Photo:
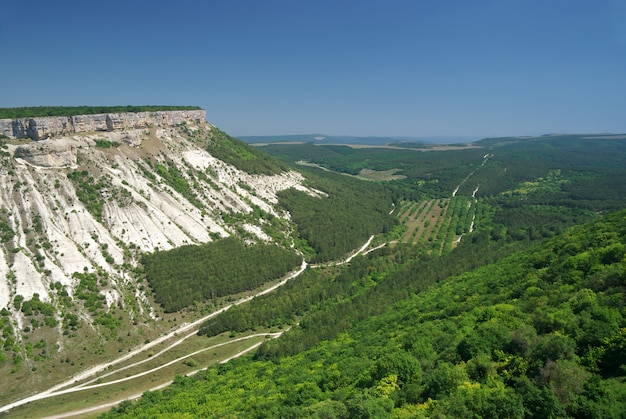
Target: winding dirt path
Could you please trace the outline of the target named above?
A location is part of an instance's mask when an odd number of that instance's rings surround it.
[[[138,374],[113,381],[96,385],[83,387],[78,386],[73,388],[50,395],[49,397],[77,391],[92,389],[130,380],[156,371],[195,355],[215,348],[239,341],[262,336],[271,336],[273,339],[278,337],[289,329],[287,329],[283,332],[263,334],[257,334],[235,339],[231,341],[207,347],[171,361],[166,364]],[[131,401],[139,398],[146,392],[144,391],[117,400],[90,407],[63,413],[43,418],[46,419],[59,419],[82,415],[103,410],[108,409],[117,405],[124,401]],[[259,347],[264,342],[259,342],[219,362],[222,364],[239,357]],[[171,380],[152,388],[146,391],[155,391],[165,388],[174,382]],[[201,371],[206,370],[206,368],[201,368],[186,374],[186,376],[192,376]]]
[[[113,360],[93,366],[46,390],[25,398],[0,407],[0,413],[5,412],[28,403],[60,395],[103,387],[134,379],[167,367],[199,353],[236,342],[262,336],[269,336],[274,339],[279,337],[284,332],[257,334],[239,338],[198,350],[175,359],[157,367],[123,378],[104,383],[92,384],[100,379],[140,365],[146,362],[151,361],[182,343],[195,334],[202,323],[234,306],[247,302],[258,296],[268,294],[303,273],[308,265],[304,259],[299,269],[291,273],[278,283],[247,297],[243,298],[190,323],[184,323],[167,334],[134,349],[122,356]],[[152,356],[114,370],[85,382],[76,384],[127,360],[150,349],[161,343],[185,333],[186,335],[176,340],[168,346]],[[126,400],[134,400],[140,397],[145,391],[137,394],[114,401],[82,409],[51,416],[47,419],[58,419],[91,413],[115,406]],[[345,259],[331,264],[339,266],[348,263],[356,256],[365,252],[374,238],[373,234],[365,244]],[[220,362],[225,363],[259,347],[264,342],[259,342]],[[150,389],[150,391],[161,389],[170,385],[172,380]],[[187,374],[189,376],[207,368],[202,368]],[[312,269],[322,265],[311,265]],[[382,247],[383,244],[372,250]]]
[[[146,344],[140,346],[134,349],[122,356],[113,360],[93,366],[46,390],[25,398],[0,407],[0,413],[31,402],[75,391],[86,389],[91,387],[85,386],[95,380],[89,382],[77,385],[74,384],[89,378],[107,369],[111,366],[119,364],[163,342],[176,337],[182,333],[192,332],[174,342],[166,348],[149,358],[153,359],[185,341],[186,339],[195,334],[202,323],[211,318],[227,310],[233,306],[241,304],[250,300],[258,296],[270,293],[290,280],[300,275],[307,267],[307,263],[303,260],[302,264],[298,270],[290,274],[278,283],[264,290],[258,292],[248,297],[243,298],[190,323],[185,323],[168,333]],[[142,364],[147,360],[143,359],[134,363],[112,372],[113,373]]]

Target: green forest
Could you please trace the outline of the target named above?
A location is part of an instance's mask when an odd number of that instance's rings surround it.
[[[106,417],[165,417],[242,415],[246,417],[620,417],[626,409],[626,388],[623,383],[626,372],[626,329],[624,283],[626,276],[626,214],[623,210],[521,251],[516,251],[499,261],[449,277],[440,274],[430,286],[419,281],[422,274],[403,286],[405,296],[392,305],[393,309],[364,318],[327,339],[321,339],[310,347],[291,349],[292,339],[274,341],[256,355],[256,359],[243,359],[211,369],[192,378],[180,378],[167,390],[146,394],[136,405],[124,404]],[[361,262],[361,273],[375,273],[381,254]],[[399,263],[400,267],[379,284],[405,276],[410,265]],[[324,325],[311,329],[304,322],[300,327],[302,334],[317,334]],[[335,311],[336,318],[343,319],[344,312]]]
[[[530,139],[505,138],[483,140],[476,149],[441,151],[399,151],[391,149],[354,149],[342,146],[276,145],[265,148],[290,166],[303,158],[337,173],[296,165],[323,197],[314,197],[291,190],[281,193],[279,204],[291,214],[295,229],[295,246],[310,263],[326,262],[322,267],[310,266],[304,273],[274,291],[210,318],[199,331],[200,336],[235,335],[261,330],[289,329],[278,339],[267,340],[256,352],[224,364],[214,365],[192,377],[178,377],[169,388],[146,393],[136,402],[124,402],[101,417],[416,418],[472,417],[477,418],[623,418],[626,406],[626,186],[616,180],[626,176],[626,140],[590,139],[583,136],[552,136]],[[204,273],[206,257],[190,246],[184,264],[175,250],[145,257],[146,274],[157,296],[188,280],[170,280],[189,263]],[[400,169],[405,179],[375,182],[349,177],[363,169],[378,170]],[[418,222],[439,226],[440,240],[400,240]],[[152,282],[150,264],[171,257],[172,268],[160,293]],[[344,265],[333,265],[372,236],[377,249]],[[176,291],[181,296],[195,293],[206,282],[202,279],[192,288]],[[215,284],[191,299],[211,299]],[[297,256],[283,267],[285,273],[300,262]],[[235,240],[221,245],[244,246]]]
[[[215,127],[210,130],[210,140],[207,147],[207,151],[215,157],[227,163],[232,165],[245,172],[252,174],[258,174],[273,175],[288,170],[288,167],[280,161],[261,151],[251,146],[232,137]]]
[[[310,186],[324,193],[323,197],[313,197],[303,192],[290,189],[279,193],[279,204],[288,211],[297,227],[297,233],[300,240],[298,248],[313,262],[321,262],[340,258],[361,245],[373,234],[386,233],[396,225],[397,221],[389,213],[393,207],[391,192],[383,186],[331,173],[321,175],[308,172]]]
[[[155,298],[166,312],[174,312],[198,302],[210,301],[214,303],[214,299],[257,288],[265,283],[278,278],[300,265],[302,259],[295,252],[271,245],[261,243],[246,245],[238,239],[232,237],[222,239],[203,245],[187,245],[167,251],[159,251],[144,255],[142,260],[147,280],[154,292]]]

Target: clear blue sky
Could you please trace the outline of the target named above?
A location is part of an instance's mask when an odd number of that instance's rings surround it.
[[[603,132],[626,133],[626,0],[269,0],[179,0],[173,1],[3,0],[0,12],[0,107],[51,105],[132,105],[155,104],[198,105],[207,110],[207,120],[233,135],[259,135],[321,133],[338,135],[459,136],[532,135],[555,132]]]

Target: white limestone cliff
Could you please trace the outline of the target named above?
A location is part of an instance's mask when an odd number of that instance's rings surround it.
[[[11,306],[14,297],[19,294],[29,301],[36,292],[45,301],[53,284],[59,282],[72,294],[77,284],[74,273],[104,271],[111,277],[110,287],[105,290],[108,304],[118,304],[114,296],[129,296],[125,288],[132,279],[129,272],[138,265],[138,253],[165,250],[184,245],[204,243],[244,231],[262,241],[272,240],[263,230],[264,220],[247,219],[238,226],[228,225],[222,214],[250,214],[255,205],[274,216],[288,218],[289,214],[277,208],[277,192],[293,187],[311,194],[320,194],[303,186],[304,178],[298,172],[287,172],[270,176],[248,174],[212,156],[203,145],[213,127],[204,120],[204,111],[135,114],[74,119],[71,126],[91,131],[79,133],[60,134],[69,126],[52,119],[46,120],[46,131],[37,120],[38,133],[55,131],[55,137],[26,143],[8,141],[5,154],[0,157],[0,220],[16,233],[13,238],[0,244],[0,309],[7,307],[19,318],[21,314]],[[88,171],[94,182],[105,181],[107,185],[98,191],[104,202],[101,219],[97,218],[78,197],[79,186],[67,176],[77,170]],[[174,190],[155,170],[155,164],[174,165],[193,187],[195,196],[200,205],[196,205]],[[109,148],[99,146],[98,141],[119,143]],[[198,182],[200,172],[210,178],[210,182]],[[138,300],[146,299],[140,291],[136,291]],[[97,131],[106,125],[111,127],[111,131]],[[109,258],[102,251],[104,245]]]
[[[29,138],[35,140],[41,140],[56,136],[82,132],[101,131],[120,131],[145,128],[151,126],[173,126],[185,122],[206,122],[206,114],[204,110],[182,110],[180,111],[163,111],[128,113],[118,113],[70,116],[40,117],[13,119],[0,119],[0,134],[12,139]]]

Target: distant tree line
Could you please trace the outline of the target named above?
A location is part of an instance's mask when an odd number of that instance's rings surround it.
[[[139,106],[127,105],[125,106],[75,106],[71,107],[61,106],[46,106],[28,107],[0,108],[0,119],[10,119],[36,117],[85,115],[111,113],[132,113],[145,112],[168,111],[195,110],[202,110],[197,106],[171,106],[149,105]]]
[[[425,197],[437,198],[450,196],[456,187],[460,186],[457,195],[470,196],[478,186],[477,197],[495,196],[504,192],[514,190],[523,182],[535,182],[539,179],[545,180],[550,173],[561,170],[561,182],[557,184],[558,188],[537,190],[532,196],[517,196],[517,200],[534,199],[536,203],[589,209],[593,211],[613,211],[622,208],[623,198],[626,194],[626,182],[614,182],[623,175],[626,155],[626,139],[593,139],[578,135],[565,135],[536,139],[491,139],[473,143],[479,147],[460,150],[440,151],[416,151],[375,148],[356,149],[346,146],[303,144],[273,144],[262,148],[284,161],[291,162],[305,160],[339,172],[357,174],[363,169],[381,170],[400,169],[396,174],[406,175],[406,179],[387,182],[388,187],[392,188],[396,200],[404,199],[417,201]]]

